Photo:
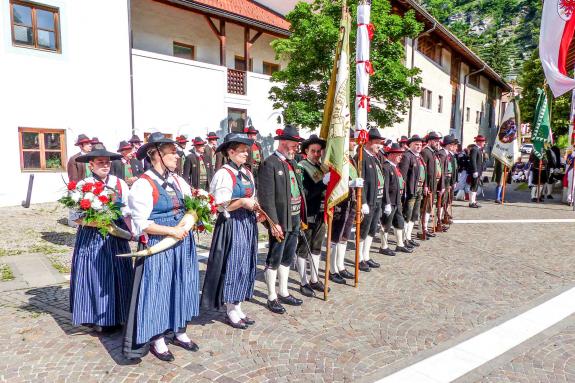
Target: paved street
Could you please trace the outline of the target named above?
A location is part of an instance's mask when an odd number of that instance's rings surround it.
[[[203,382],[373,382],[481,333],[575,286],[575,259],[572,255],[574,223],[462,223],[453,225],[449,231],[423,244],[414,254],[389,257],[373,254],[382,267],[369,273],[362,273],[359,288],[331,284],[332,289],[328,302],[306,298],[302,308],[288,308],[288,314],[279,317],[266,310],[262,269],[260,264],[255,299],[242,308],[258,322],[247,331],[235,330],[223,323],[224,312],[205,312],[188,327],[188,335],[200,345],[200,351],[192,354],[172,346],[177,361],[167,364],[147,355],[139,364],[130,364],[120,354],[121,334],[101,338],[87,328],[71,326],[68,310],[68,287],[66,283],[30,288],[13,280],[14,289],[5,289],[0,296],[0,381],[13,382],[97,382],[183,381]],[[575,316],[570,316],[544,332],[464,376],[459,380],[466,382],[559,382],[575,381]],[[574,219],[575,214],[566,206],[555,203],[530,204],[527,193],[509,190],[508,197],[516,202],[501,207],[486,200],[481,209],[468,209],[463,202],[457,202],[453,213],[457,219]],[[299,298],[297,273],[293,272],[290,286]],[[63,217],[64,211],[51,212],[53,223]],[[29,217],[31,225],[37,225],[33,217]],[[11,243],[4,237],[4,248]],[[69,240],[60,246],[70,246]]]

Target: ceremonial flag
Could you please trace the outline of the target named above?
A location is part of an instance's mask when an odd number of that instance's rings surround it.
[[[520,128],[519,109],[515,99],[512,99],[507,105],[502,119],[503,121],[499,129],[492,152],[492,155],[499,160],[503,164],[509,168],[511,168],[516,161],[521,156],[519,148],[520,137],[519,126]]]
[[[575,2],[572,0],[544,0],[540,31],[539,50],[540,58],[547,82],[554,96],[558,97],[567,92],[575,88],[575,80],[567,75],[566,63],[569,47],[575,31],[575,17],[573,17],[575,10]]]
[[[324,121],[320,137],[327,140],[323,164],[330,168],[330,180],[327,186],[325,202],[325,217],[332,216],[334,207],[348,197],[349,189],[349,131],[351,127],[349,102],[350,94],[349,36],[351,21],[349,13],[346,9],[342,15],[339,41],[329,90],[324,111]],[[329,126],[324,122],[329,120]]]
[[[534,121],[532,131],[533,152],[537,158],[542,159],[543,157],[546,144],[552,141],[548,103],[546,92],[542,89],[538,89],[538,100],[536,105]]]

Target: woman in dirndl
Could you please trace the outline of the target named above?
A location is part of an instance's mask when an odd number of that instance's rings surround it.
[[[185,195],[191,195],[191,188],[182,178],[175,173],[178,158],[176,142],[159,133],[152,133],[147,142],[139,148],[136,155],[138,160],[149,158],[152,166],[132,186],[129,201],[135,232],[140,236],[140,242],[152,246],[168,236],[180,240],[176,245],[165,250],[136,260],[130,308],[124,339],[123,354],[130,359],[136,359],[146,355],[148,351],[163,361],[171,361],[175,359],[167,345],[167,341],[188,351],[197,351],[198,347],[186,334],[187,323],[197,316],[199,311],[199,281],[198,264],[194,239],[180,222],[185,213],[183,200]],[[146,241],[141,237],[147,237]]]
[[[258,206],[255,197],[255,182],[252,174],[245,166],[253,141],[238,133],[229,133],[215,152],[222,152],[229,162],[216,172],[210,184],[210,190],[220,211],[214,230],[202,293],[201,307],[208,309],[226,307],[228,324],[237,329],[245,329],[256,322],[242,312],[241,303],[250,299],[253,295],[256,271],[258,230],[255,210]]]
[[[70,307],[74,325],[86,325],[92,327],[99,332],[112,332],[126,322],[130,296],[130,287],[132,283],[132,264],[130,258],[118,258],[115,254],[130,253],[129,241],[108,234],[104,237],[93,224],[84,223],[82,211],[72,211],[71,218],[79,225],[76,236],[76,240],[72,258],[70,286]],[[117,226],[129,231],[124,219],[130,215],[128,204],[129,189],[126,183],[110,173],[111,161],[120,158],[120,154],[109,152],[104,149],[97,149],[76,158],[77,162],[86,163],[91,175],[78,182],[79,186],[89,184],[95,185],[99,182],[103,183],[103,188],[113,191],[112,199],[120,205],[123,218],[115,222]]]

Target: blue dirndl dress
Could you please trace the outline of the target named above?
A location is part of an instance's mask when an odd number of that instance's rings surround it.
[[[258,228],[255,213],[243,208],[229,212],[229,218],[222,212],[218,217],[213,235],[204,283],[202,290],[202,307],[209,308],[219,308],[225,303],[236,303],[251,299],[253,295],[256,272]],[[252,196],[254,192],[254,186],[252,181],[246,178],[238,179],[233,173],[229,172],[230,176],[235,178],[232,195],[232,199],[248,197]]]
[[[191,233],[179,243],[163,252],[137,260],[130,309],[130,316],[124,338],[124,354],[129,357],[139,357],[147,352],[147,345],[151,339],[159,335],[184,331],[188,322],[199,314],[199,275],[196,249],[193,237]],[[154,189],[158,191],[158,198],[155,202],[150,217],[156,224],[166,226],[176,226],[184,216],[183,196],[179,189],[168,187],[176,193],[169,193],[154,180],[149,181],[155,183]],[[149,235],[148,245],[152,246],[162,240],[165,236]]]
[[[70,308],[74,325],[91,324],[102,326],[113,326],[122,324],[126,322],[128,312],[132,282],[132,262],[130,258],[122,258],[114,256],[117,254],[130,253],[129,241],[109,235],[102,236],[96,227],[80,226],[78,229],[72,259],[70,286]],[[123,229],[129,230],[122,219],[115,223]]]

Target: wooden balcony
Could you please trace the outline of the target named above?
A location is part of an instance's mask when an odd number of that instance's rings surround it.
[[[231,94],[243,95],[247,95],[247,83],[246,79],[247,79],[246,73],[247,72],[228,68],[227,71],[227,92]]]

